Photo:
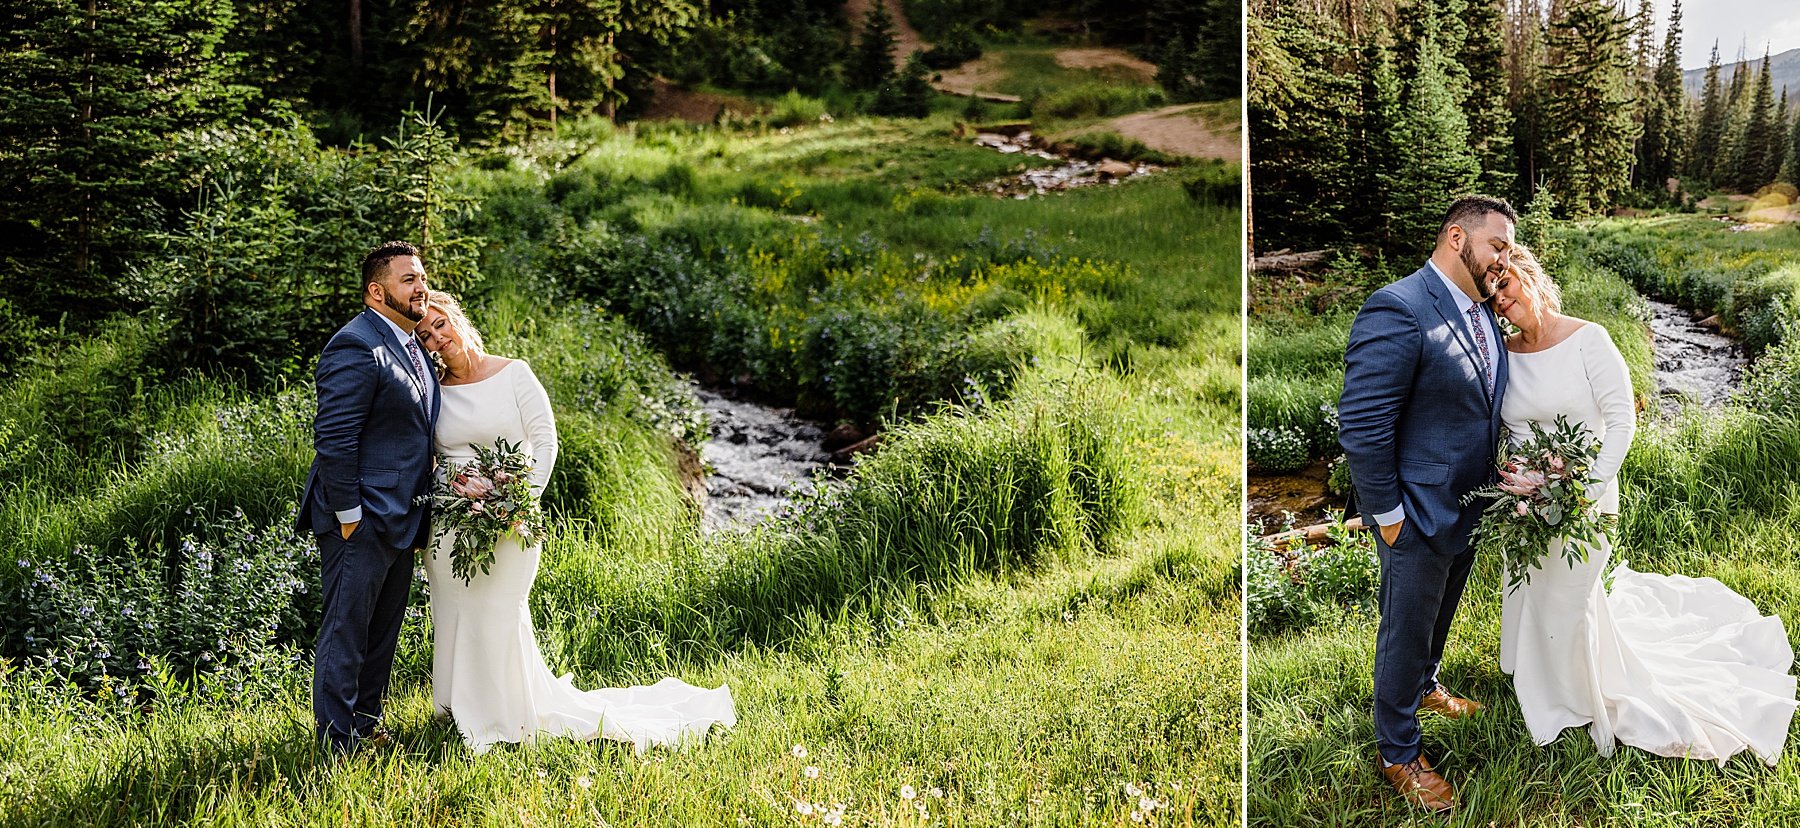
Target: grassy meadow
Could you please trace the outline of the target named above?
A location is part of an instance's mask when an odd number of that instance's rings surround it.
[[[1724,318],[1740,334],[1794,294],[1771,287],[1790,277],[1800,235],[1792,225],[1734,232],[1731,221],[1674,215],[1574,223],[1556,230],[1551,274],[1561,283],[1569,313],[1603,323],[1625,355],[1645,412],[1621,477],[1623,513],[1614,557],[1641,571],[1715,577],[1800,633],[1800,528],[1800,426],[1791,407],[1796,340],[1772,325],[1738,400],[1715,412],[1691,407],[1673,420],[1658,420],[1648,332],[1635,288]],[[1458,790],[1462,803],[1450,825],[1714,826],[1788,824],[1800,800],[1800,758],[1787,751],[1774,769],[1744,754],[1722,766],[1657,757],[1629,747],[1600,759],[1585,732],[1568,731],[1546,748],[1532,745],[1509,682],[1498,666],[1501,582],[1496,561],[1479,561],[1451,635],[1441,676],[1447,686],[1490,707],[1484,716],[1459,723],[1424,715],[1425,753]],[[1295,585],[1282,568],[1257,559],[1248,563],[1251,631],[1248,674],[1250,822],[1257,825],[1444,824],[1402,803],[1376,772],[1370,706],[1375,631],[1372,546],[1361,538],[1342,549],[1314,553],[1321,583]],[[1278,422],[1284,404],[1300,411],[1314,400],[1335,400],[1343,339],[1360,296],[1382,283],[1370,273],[1361,282],[1253,280],[1249,362],[1252,421]],[[1336,590],[1347,570],[1361,573],[1360,592]],[[1268,546],[1251,543],[1251,555],[1271,555]]]
[[[1238,372],[1239,210],[1194,195],[1236,169],[1198,163],[1140,181],[1015,202],[977,194],[970,185],[1015,172],[1022,161],[968,145],[948,112],[919,122],[845,118],[798,127],[579,124],[525,145],[459,151],[447,172],[447,238],[466,243],[454,264],[425,263],[464,295],[493,352],[529,359],[556,406],[563,453],[546,497],[555,520],[531,606],[545,657],[582,687],[652,682],[664,675],[733,688],[740,725],[697,746],[638,757],[619,744],[555,742],[473,756],[431,715],[429,619],[420,582],[402,639],[387,721],[399,745],[330,762],[312,747],[309,651],[317,610],[317,553],[284,527],[312,455],[307,371],[265,387],[179,372],[158,357],[168,320],[132,320],[74,347],[36,353],[0,390],[0,530],[17,539],[0,567],[6,658],[0,660],[0,823],[12,825],[593,825],[811,824],[831,818],[858,825],[1124,824],[1148,795],[1152,825],[1235,825],[1239,814]],[[881,428],[885,443],[846,482],[755,529],[703,536],[676,469],[705,431],[681,371],[828,419]]]

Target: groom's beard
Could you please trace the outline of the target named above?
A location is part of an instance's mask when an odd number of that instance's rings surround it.
[[[410,304],[399,304],[393,295],[384,291],[383,303],[390,309],[415,323],[421,320],[423,315],[423,310],[414,311]]]
[[[1460,254],[1460,258],[1475,287],[1481,301],[1485,302],[1492,298],[1493,294],[1488,271],[1480,268],[1474,253],[1474,248],[1472,244],[1464,247]]]

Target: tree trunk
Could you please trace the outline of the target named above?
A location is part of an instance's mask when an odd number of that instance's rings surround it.
[[[348,20],[351,55],[354,65],[359,66],[363,63],[362,15],[361,0],[349,0],[349,16]]]

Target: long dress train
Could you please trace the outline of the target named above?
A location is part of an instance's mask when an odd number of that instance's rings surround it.
[[[479,754],[500,742],[523,743],[545,738],[608,739],[630,743],[639,754],[652,745],[677,744],[704,736],[715,723],[730,727],[737,722],[730,688],[703,689],[669,677],[649,686],[578,690],[569,675],[557,676],[548,668],[539,649],[528,603],[542,553],[539,546],[524,547],[513,534],[501,536],[490,571],[465,584],[450,571],[454,534],[439,539],[425,562],[430,585],[434,653],[432,674],[434,706],[453,718],[466,744]],[[469,444],[491,446],[498,436],[519,444],[534,457],[531,484],[540,494],[557,456],[554,420],[546,393],[526,363],[516,360],[483,381],[442,387],[443,403],[433,448],[457,463],[474,458]]]
[[[1796,680],[1787,673],[1794,655],[1779,617],[1761,615],[1751,602],[1714,579],[1637,572],[1622,562],[1613,570],[1610,592],[1602,578],[1613,552],[1609,542],[1589,551],[1588,561],[1569,567],[1562,562],[1559,541],[1525,585],[1504,592],[1500,666],[1512,676],[1525,721],[1535,743],[1548,744],[1565,728],[1586,725],[1600,755],[1610,755],[1616,741],[1665,756],[1724,761],[1746,748],[1772,766],[1779,758],[1795,708]],[[1603,327],[1589,323],[1549,350],[1509,354],[1510,381],[1501,414],[1513,435],[1529,434],[1529,421],[1549,423],[1560,413],[1604,436],[1593,474],[1604,481],[1597,496],[1601,510],[1617,514],[1619,499],[1616,477],[1632,438],[1635,415],[1628,370]]]

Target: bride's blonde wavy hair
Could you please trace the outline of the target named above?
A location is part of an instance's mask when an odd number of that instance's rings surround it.
[[[444,315],[463,343],[464,347],[484,356],[488,355],[482,337],[463,310],[457,298],[453,295],[446,292],[431,290],[428,294],[427,304],[429,308],[435,308]]]
[[[1522,243],[1516,243],[1511,250],[1509,263],[1506,273],[1508,278],[1519,280],[1522,294],[1529,299],[1532,312],[1537,321],[1541,324],[1546,312],[1560,313],[1562,308],[1560,290],[1553,280],[1546,274],[1540,262],[1528,246]]]

